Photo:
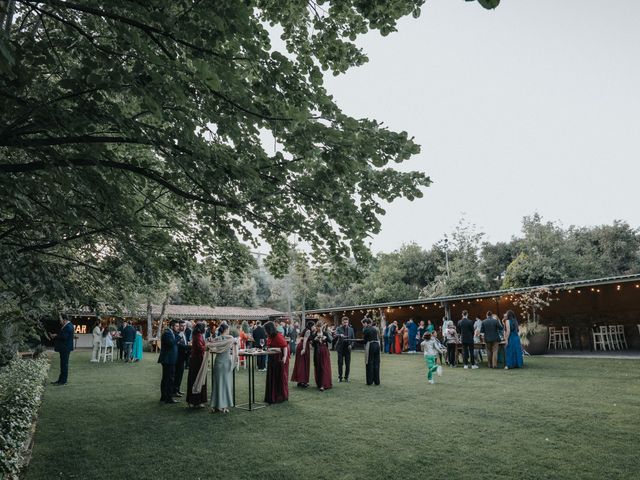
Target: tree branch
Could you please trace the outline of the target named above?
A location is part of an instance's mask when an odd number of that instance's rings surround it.
[[[121,137],[101,136],[81,135],[79,136],[74,136],[54,138],[16,138],[0,139],[0,146],[17,147],[32,147],[51,146],[71,144],[85,144],[108,143],[152,145],[151,141],[141,139]]]
[[[108,160],[74,159],[65,159],[63,160],[56,160],[49,162],[39,161],[17,164],[0,164],[0,173],[25,173],[55,168],[86,167],[104,167],[128,171],[148,179],[158,184],[163,186],[173,193],[183,198],[198,201],[206,204],[224,207],[233,207],[232,203],[202,197],[182,189],[169,181],[156,171],[145,167]]]

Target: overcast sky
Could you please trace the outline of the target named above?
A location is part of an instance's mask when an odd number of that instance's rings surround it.
[[[546,219],[581,226],[610,223],[615,219],[627,220],[634,228],[640,225],[640,0],[504,0],[498,9],[488,12],[477,4],[456,0],[428,0],[419,19],[407,18],[400,22],[397,32],[385,38],[374,32],[359,40],[371,61],[341,76],[327,79],[327,87],[343,110],[352,116],[374,118],[397,130],[407,130],[423,148],[421,153],[400,168],[425,171],[434,181],[421,200],[393,202],[382,221],[382,232],[372,240],[373,252],[394,250],[404,242],[414,241],[427,248],[456,226],[462,212],[486,234],[489,241],[507,240],[520,231],[521,218],[537,211]]]

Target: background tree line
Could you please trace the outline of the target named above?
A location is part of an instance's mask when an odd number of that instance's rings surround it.
[[[320,266],[313,266],[304,255],[296,252],[289,273],[277,280],[263,268],[254,268],[250,274],[242,276],[227,276],[217,280],[198,273],[187,282],[183,282],[172,300],[176,302],[255,307],[267,306],[286,311],[290,307],[298,311],[303,305],[308,309],[382,302],[539,285],[601,277],[640,273],[640,231],[621,221],[594,227],[564,227],[558,223],[543,220],[539,214],[523,218],[521,233],[509,241],[492,243],[484,240],[485,234],[463,219],[451,234],[427,249],[413,243],[405,244],[393,252],[376,254],[366,266],[354,267],[350,275],[332,272]],[[449,271],[447,275],[445,250],[449,260]]]

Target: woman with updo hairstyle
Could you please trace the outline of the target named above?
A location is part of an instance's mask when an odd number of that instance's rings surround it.
[[[305,330],[297,337],[296,349],[293,372],[292,374],[291,381],[296,382],[298,387],[305,388],[309,387],[311,350],[310,338],[315,332],[315,326],[313,320],[307,320]]]
[[[314,372],[315,380],[318,390],[323,391],[332,388],[332,376],[330,358],[330,354],[328,346],[331,342],[332,338],[325,325],[321,320],[316,323],[316,330],[312,342],[314,349]]]

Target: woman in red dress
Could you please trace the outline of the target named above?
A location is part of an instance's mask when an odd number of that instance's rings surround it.
[[[319,321],[316,325],[316,331],[312,341],[314,348],[314,374],[317,387],[322,391],[332,388],[332,376],[330,358],[330,353],[328,347],[332,339],[330,334],[323,323]]]
[[[205,327],[204,323],[198,323],[194,330],[192,338],[191,352],[189,360],[189,367],[187,393],[186,401],[191,406],[205,408],[208,400],[206,381],[206,377],[199,393],[193,393],[193,386],[204,360],[206,363],[206,348],[204,336],[205,331]]]
[[[397,354],[401,354],[403,350],[403,338],[404,332],[402,328],[400,328],[399,330],[398,328],[395,338],[395,353]]]
[[[298,387],[307,388],[309,384],[310,371],[311,347],[310,343],[311,337],[315,332],[315,326],[313,321],[308,321],[305,330],[298,336],[293,371],[291,381],[296,382]]]
[[[268,322],[263,326],[267,335],[267,347],[270,349],[278,349],[278,353],[271,355],[268,362],[265,393],[265,402],[270,404],[282,402],[288,400],[288,383],[289,361],[289,345],[282,334],[277,331],[273,322]]]

